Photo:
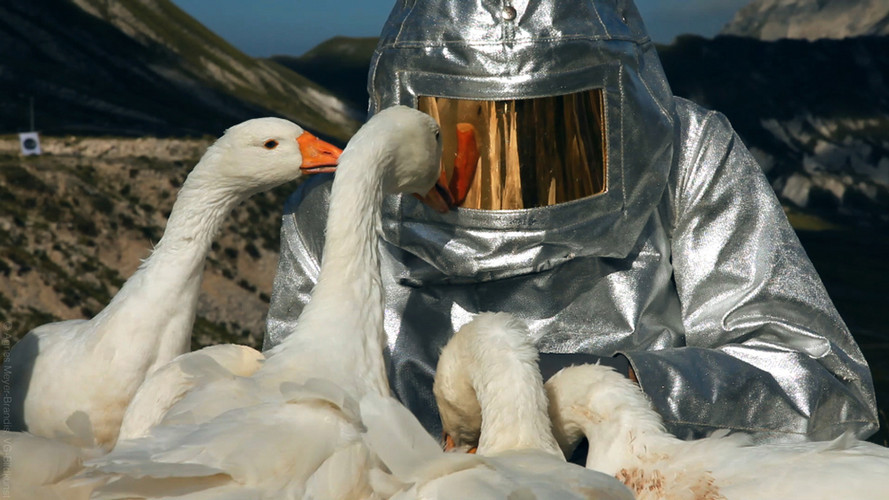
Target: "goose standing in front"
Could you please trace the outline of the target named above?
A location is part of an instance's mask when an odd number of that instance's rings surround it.
[[[653,409],[638,385],[608,367],[597,365],[580,365],[563,369],[548,380],[546,384],[554,432],[565,454],[569,456],[584,435],[590,444],[585,466],[616,476],[631,488],[640,500],[711,500],[718,499],[733,500],[784,499],[831,500],[846,498],[859,500],[884,499],[889,495],[889,449],[844,435],[830,442],[810,442],[752,445],[747,435],[717,433],[707,438],[691,441],[681,440],[666,432],[660,417]]]
[[[8,391],[2,396],[10,401],[12,429],[86,446],[66,424],[70,417],[84,415],[88,418],[96,445],[109,450],[116,441],[124,410],[147,374],[188,350],[206,256],[214,237],[231,209],[248,197],[309,173],[332,171],[341,150],[314,137],[294,123],[278,118],[259,118],[232,127],[209,148],[184,182],[174,205],[163,236],[149,256],[105,308],[92,319],[57,322],[35,328],[13,347],[3,365],[3,373],[10,375]]]
[[[208,498],[228,494],[238,498],[363,498],[373,496],[370,475],[374,461],[363,442],[359,402],[364,396],[390,397],[384,358],[383,293],[380,279],[378,237],[383,193],[427,193],[437,207],[444,203],[433,187],[438,178],[441,149],[437,124],[426,114],[401,106],[379,112],[355,134],[340,158],[331,193],[326,236],[318,281],[296,328],[281,345],[265,353],[265,360],[250,376],[239,376],[213,360],[199,360],[200,350],[175,359],[189,378],[189,388],[170,399],[170,409],[151,419],[157,422],[136,439],[121,440],[111,453],[89,463],[75,484],[96,479],[98,485],[93,498],[158,497],[187,494]]]

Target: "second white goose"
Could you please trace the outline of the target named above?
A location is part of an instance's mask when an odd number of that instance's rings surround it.
[[[318,281],[295,330],[276,348],[267,352],[259,368],[249,376],[238,376],[217,363],[191,363],[201,351],[176,358],[190,378],[190,388],[175,396],[168,411],[150,418],[158,424],[137,433],[144,437],[120,441],[111,453],[88,464],[77,484],[93,479],[98,485],[93,498],[143,497],[149,498],[183,494],[273,498],[363,498],[372,495],[369,474],[375,461],[362,442],[358,400],[368,394],[388,398],[389,391],[384,365],[383,298],[379,271],[378,239],[382,194],[396,192],[427,193],[439,176],[440,145],[437,125],[430,117],[410,108],[396,107],[379,112],[352,138],[340,159],[331,192],[325,244]]]
[[[554,437],[547,412],[548,403],[540,373],[537,367],[538,355],[526,326],[520,321],[506,313],[481,313],[457,331],[441,352],[436,370],[434,391],[447,441],[462,451],[476,446],[481,466],[470,467],[472,463],[465,455],[462,461],[440,457],[423,465],[424,472],[409,474],[402,472],[402,476],[417,476],[411,489],[423,498],[456,498],[455,491],[478,495],[485,491],[492,498],[511,498],[515,495],[530,494],[532,498],[567,498],[632,499],[630,491],[613,477],[583,468],[566,462]],[[422,460],[415,459],[416,464],[393,465],[394,457],[387,462],[390,469],[421,469]]]
[[[889,449],[845,435],[832,441],[750,445],[747,435],[719,433],[704,439],[683,441],[665,431],[661,418],[653,409],[640,387],[609,367],[597,365],[580,365],[563,369],[546,382],[555,436],[568,456],[584,435],[590,443],[585,466],[616,476],[630,487],[640,500],[709,499],[744,500],[802,498],[810,500],[852,498],[860,500],[885,499],[889,490]]]

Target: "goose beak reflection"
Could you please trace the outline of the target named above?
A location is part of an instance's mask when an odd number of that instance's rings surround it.
[[[457,141],[457,149],[452,177],[449,184],[449,190],[454,200],[454,205],[461,205],[468,194],[476,172],[480,156],[477,144],[475,127],[469,123],[461,122],[456,125]]]
[[[341,149],[318,138],[305,130],[296,140],[298,143],[303,158],[301,167],[300,168],[303,174],[329,173],[335,171],[335,167],[342,152]]]
[[[414,193],[413,196],[428,206],[440,213],[447,213],[454,204],[454,201],[448,189],[441,179],[440,179],[427,194],[421,195]]]

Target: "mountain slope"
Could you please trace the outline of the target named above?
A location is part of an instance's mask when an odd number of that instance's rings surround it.
[[[829,216],[847,216],[846,221],[857,224],[883,224],[889,222],[889,63],[889,37],[864,37],[841,40],[784,40],[769,42],[737,37],[717,37],[713,41],[686,35],[670,46],[659,47],[659,52],[673,92],[724,113],[763,166],[776,191],[784,200]]]
[[[366,110],[368,103],[368,95],[364,84],[367,80],[370,61],[377,43],[377,37],[359,38],[335,37],[322,43],[300,57],[282,56],[275,56],[270,59],[300,74],[301,74],[335,93],[357,109]]]
[[[821,38],[841,38],[861,36],[889,35],[889,3],[885,0],[756,0],[738,11],[732,21],[726,25],[720,34],[751,37],[763,40],[773,40],[787,38],[815,40]]]
[[[145,135],[218,135],[224,128],[245,119],[265,115],[286,116],[323,135],[344,141],[358,126],[357,113],[320,86],[273,62],[253,59],[241,53],[166,0],[6,0],[0,7],[0,96],[0,131],[11,132],[28,128],[28,99],[34,97],[37,128],[48,133],[75,133]]]

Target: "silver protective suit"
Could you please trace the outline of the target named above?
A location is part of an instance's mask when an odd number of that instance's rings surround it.
[[[533,209],[493,211],[459,209],[440,215],[408,196],[389,197],[384,204],[381,249],[392,389],[432,433],[440,429],[431,389],[438,352],[456,329],[482,311],[507,311],[527,321],[542,353],[584,352],[604,356],[627,355],[641,385],[671,431],[682,437],[697,437],[722,428],[753,432],[759,440],[827,439],[849,430],[864,437],[878,428],[872,379],[866,362],[825,291],[760,169],[724,116],[672,95],[653,45],[631,0],[528,1],[456,0],[399,0],[385,25],[369,71],[370,113],[398,103],[416,107],[418,95],[487,99],[514,99],[563,94],[594,88],[604,88],[607,129],[607,193],[566,203]],[[316,280],[324,236],[331,175],[310,177],[288,201],[283,219],[281,255],[270,308],[265,348],[277,345],[294,326]]]

